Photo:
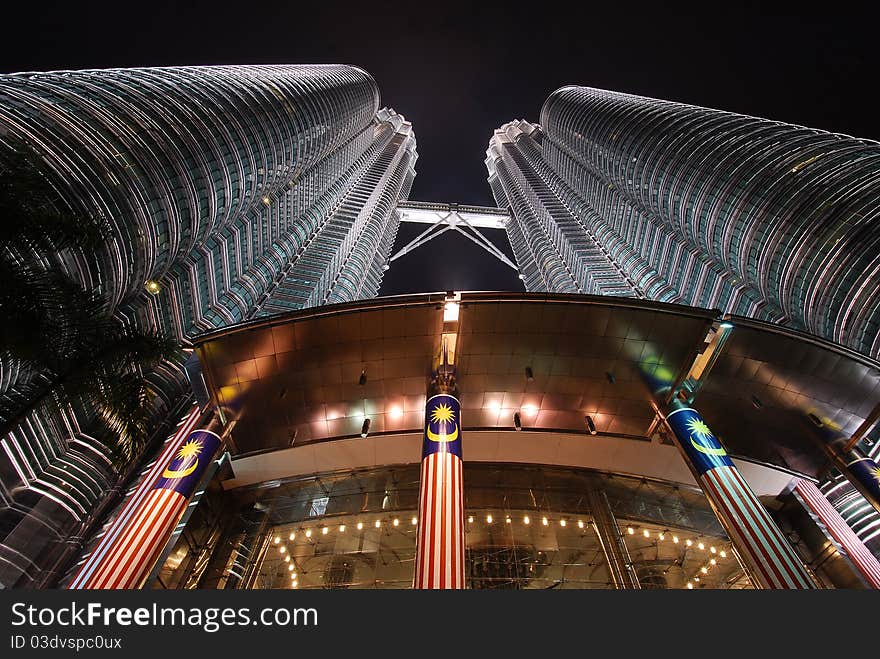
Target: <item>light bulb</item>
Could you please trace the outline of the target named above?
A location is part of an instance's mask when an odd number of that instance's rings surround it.
[[[274,541],[275,544],[279,544],[281,540],[280,536],[275,536]]]
[[[417,525],[417,517],[413,517],[411,520],[411,524],[414,526]]]
[[[698,542],[698,547],[700,550],[704,550],[705,548],[705,547],[704,543],[700,542],[699,544]]]
[[[705,574],[709,571],[708,570],[704,565],[702,568],[701,566],[701,571],[704,575]]]
[[[581,520],[579,520],[578,523],[578,527],[581,529],[585,528],[584,527],[584,522]]]
[[[627,533],[631,535],[635,534],[634,533],[634,529],[632,527],[628,527],[627,529]]]
[[[693,589],[693,587],[694,587],[692,582],[688,582],[687,584],[687,588],[689,589]]]
[[[309,538],[310,538],[312,534],[312,530],[311,529],[307,529],[305,533],[306,537]]]
[[[346,528],[347,527],[343,524],[339,526],[339,531],[340,533],[344,533]]]
[[[547,526],[549,522],[547,517],[543,517],[542,520],[542,524],[545,526]]]
[[[686,540],[686,544],[688,547],[692,546],[693,542],[689,539]]]
[[[700,578],[697,576],[696,575],[693,579],[693,581],[698,582],[700,581]]]
[[[723,558],[726,558],[727,555],[725,550],[721,550],[719,555]]]
[[[710,560],[710,564],[714,566],[717,562],[716,563],[716,558],[715,560],[714,558]]]
[[[507,516],[505,521],[509,524],[512,523],[512,519],[508,516]]]
[[[492,524],[493,520],[493,518],[491,514],[489,514],[488,516],[487,514],[486,520],[487,524]]]
[[[468,523],[473,523],[474,519],[474,517],[473,516],[469,516],[468,519]]]
[[[393,521],[393,526],[397,527],[399,524],[399,519],[395,518]]]
[[[293,571],[294,567],[292,564],[288,564],[288,569],[289,571]]]
[[[530,523],[530,519],[528,516],[524,516],[523,521],[525,525],[529,525]]]
[[[289,540],[292,541],[295,539],[296,534],[295,532],[291,532],[289,536]]]
[[[665,533],[661,532],[658,536],[661,541],[665,540]]]
[[[644,528],[643,533],[644,537],[646,538],[650,537],[650,533],[649,530],[645,529]]]
[[[380,520],[376,520],[375,523],[375,528],[377,528],[377,529],[381,527],[381,522]]]
[[[297,580],[293,580],[291,584],[292,588],[297,588],[298,586],[298,582]]]
[[[329,527],[326,526],[322,528],[322,533],[323,535],[327,535],[329,531]]]
[[[290,554],[286,555],[284,559],[285,561],[286,562],[290,562]]]
[[[358,522],[357,527],[358,530],[362,530],[363,528],[363,524],[362,522]]]
[[[673,543],[678,544],[679,542],[679,538],[675,535],[673,535]]]
[[[286,547],[282,546],[279,548],[279,552],[283,554],[286,550]]]
[[[710,546],[710,552],[714,554],[715,552],[716,554],[716,548],[714,546]]]

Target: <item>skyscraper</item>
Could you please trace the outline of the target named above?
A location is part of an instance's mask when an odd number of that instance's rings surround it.
[[[506,230],[527,290],[633,297],[715,309],[787,326],[834,341],[875,359],[880,351],[880,143],[734,113],[585,87],[567,86],[552,93],[542,107],[539,125],[520,120],[504,124],[492,135],[487,152],[488,182],[498,205],[511,211]],[[880,514],[837,472],[821,488],[860,537],[875,538]],[[870,435],[863,447],[872,460],[880,455],[876,424],[867,422],[859,436]]]
[[[629,296],[710,308],[784,324],[829,339],[873,357],[880,355],[880,290],[875,283],[880,267],[880,146],[875,142],[733,113],[585,87],[566,86],[551,94],[541,110],[540,126],[519,120],[501,126],[490,140],[486,161],[491,189],[499,206],[511,208],[514,220],[508,224],[508,233],[527,289]]]
[[[283,310],[374,296],[398,227],[396,202],[408,195],[415,174],[416,144],[411,125],[389,108],[380,109],[377,84],[365,70],[343,65],[182,67],[25,73],[0,76],[0,149],[35,153],[43,173],[69,208],[107,221],[108,237],[93,263],[72,249],[61,256],[68,271],[87,288],[97,288],[108,300],[119,322],[162,331],[183,340],[196,333]],[[3,503],[0,542],[0,581],[5,585],[38,583],[57,560],[67,536],[75,535],[117,480],[103,447],[81,430],[95,411],[74,408],[36,411],[3,441],[0,464]],[[182,364],[163,364],[151,375],[165,411],[172,417],[188,387]],[[12,394],[23,378],[36,376],[6,359],[0,370],[0,395]]]

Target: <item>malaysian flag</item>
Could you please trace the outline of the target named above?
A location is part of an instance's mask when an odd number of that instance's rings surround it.
[[[725,450],[699,414],[691,408],[680,408],[667,414],[667,422],[677,437],[679,446],[685,454],[699,478],[700,485],[739,553],[757,586],[773,589],[809,589],[817,587],[810,574],[780,529],[740,474]]]
[[[199,419],[199,410],[195,407],[185,419],[152,468],[98,547],[71,583],[70,589],[123,589],[140,587],[161,553],[181,517],[195,489],[221,444],[220,437],[211,431],[193,429]]]
[[[796,479],[795,491],[808,509],[835,540],[842,547],[853,563],[873,588],[880,589],[880,563],[850,527],[835,508],[812,482],[802,479]]]
[[[465,586],[465,565],[463,482],[460,402],[450,394],[440,394],[427,399],[421,470],[421,477],[414,589],[459,589]]]

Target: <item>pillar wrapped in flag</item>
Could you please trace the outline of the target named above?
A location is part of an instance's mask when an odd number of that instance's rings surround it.
[[[779,528],[743,478],[723,447],[696,410],[674,400],[667,416],[667,422],[678,441],[679,446],[719,519],[738,551],[756,586],[771,589],[810,589],[816,587],[811,576]]]
[[[208,429],[190,431],[168,446],[144,483],[142,495],[124,510],[111,532],[70,584],[71,589],[129,589],[141,587],[171,536],[195,490],[222,444],[220,436]]]
[[[460,401],[452,394],[440,393],[427,399],[422,454],[414,589],[459,589],[465,586],[465,557],[462,447]]]

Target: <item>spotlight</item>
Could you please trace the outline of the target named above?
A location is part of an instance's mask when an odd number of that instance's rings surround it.
[[[590,435],[596,435],[597,431],[593,420],[590,415],[585,415],[584,419],[585,421]]]

